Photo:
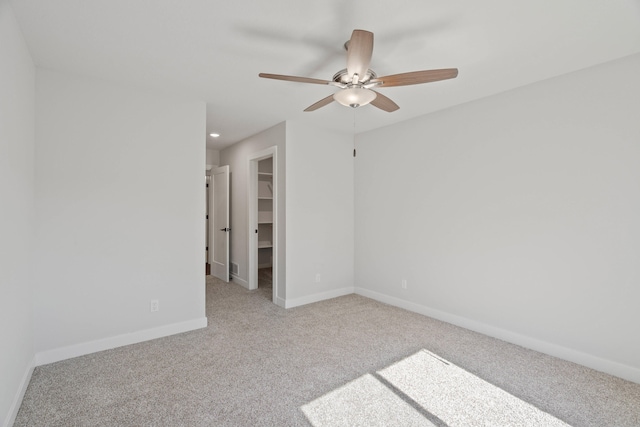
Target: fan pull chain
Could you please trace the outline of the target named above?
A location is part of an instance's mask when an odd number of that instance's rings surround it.
[[[353,136],[352,134],[353,142],[353,156],[355,159],[356,155],[355,141],[356,135],[356,108],[354,108],[353,111]]]

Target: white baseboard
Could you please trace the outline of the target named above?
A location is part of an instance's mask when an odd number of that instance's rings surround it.
[[[355,287],[346,287],[342,288],[324,292],[318,293],[303,297],[292,299],[286,299],[284,302],[284,308],[291,308],[304,305],[321,301],[346,295],[353,294]]]
[[[640,384],[640,369],[634,367],[579,351],[500,328],[489,325],[473,320],[418,304],[377,292],[358,287],[355,287],[355,293],[372,299],[398,307],[477,332],[537,351],[572,362]]]
[[[206,327],[207,325],[207,318],[204,317],[196,319],[162,326],[155,328],[129,333],[107,338],[72,345],[40,352],[36,354],[35,365],[38,366],[88,354],[128,345],[159,338]]]
[[[231,274],[230,276],[234,282],[235,282],[247,289],[249,289],[249,283],[245,280],[236,275]]]
[[[35,367],[35,356],[28,366],[24,373],[18,389],[15,395],[11,405],[8,412],[2,425],[4,427],[11,427],[15,420],[19,410],[28,386]]]
[[[276,297],[276,301],[275,302],[279,307],[286,308],[286,300],[282,298],[278,297]]]

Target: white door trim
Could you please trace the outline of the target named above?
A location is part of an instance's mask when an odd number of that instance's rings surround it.
[[[248,275],[249,283],[249,289],[253,290],[258,288],[257,275],[257,263],[258,237],[255,231],[258,227],[258,220],[257,216],[258,204],[258,162],[266,158],[272,157],[273,165],[273,245],[272,251],[273,255],[272,278],[273,288],[272,301],[277,304],[278,286],[278,252],[279,247],[278,238],[279,221],[278,208],[278,169],[277,146],[273,146],[263,150],[259,151],[249,156],[249,175],[248,208],[249,228],[248,232],[249,240],[249,267]]]

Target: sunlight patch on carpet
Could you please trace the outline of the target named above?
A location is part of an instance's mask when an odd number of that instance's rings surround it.
[[[399,397],[371,374],[367,374],[325,395],[302,407],[303,412],[314,427],[330,426],[334,427],[345,426],[359,426],[366,427],[375,425],[382,426],[400,425],[405,426],[434,426],[425,422],[425,418],[409,404]]]
[[[423,350],[373,374],[367,374],[305,405],[301,409],[314,427],[335,426],[420,426],[457,427],[466,426],[565,427],[569,425],[547,413],[428,351]]]

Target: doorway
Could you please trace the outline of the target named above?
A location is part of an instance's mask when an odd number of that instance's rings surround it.
[[[258,290],[267,291],[272,291],[273,285],[272,281],[273,251],[273,158],[269,157],[258,161],[258,216],[257,220],[258,232]]]
[[[262,290],[269,295],[272,302],[277,303],[278,287],[278,197],[277,184],[278,180],[277,171],[277,147],[274,146],[254,154],[250,157],[249,180],[249,290]]]

